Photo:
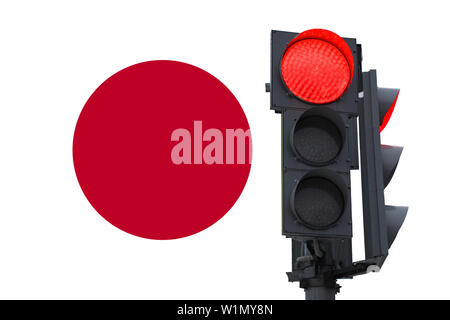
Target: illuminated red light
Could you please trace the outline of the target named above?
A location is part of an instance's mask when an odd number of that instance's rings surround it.
[[[333,102],[343,94],[350,84],[352,80],[354,69],[353,55],[350,49],[344,40],[333,32],[322,29],[311,29],[300,34],[289,43],[287,47],[281,62],[281,72],[284,83],[293,94],[299,98],[310,103],[323,104]]]
[[[394,110],[399,94],[399,91],[394,101],[390,107],[389,108],[384,117],[381,125],[380,126],[380,132],[384,129],[389,121],[392,114]]]

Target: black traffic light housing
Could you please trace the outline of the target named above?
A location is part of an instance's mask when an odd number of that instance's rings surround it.
[[[356,69],[349,87],[339,99],[332,102],[318,106],[299,99],[287,88],[280,71],[281,62],[287,46],[299,34],[290,32],[272,31],[272,45],[271,49],[272,63],[270,91],[271,95],[271,109],[278,113],[282,113],[283,159],[283,216],[282,230],[283,234],[289,237],[306,239],[319,237],[324,238],[348,238],[352,236],[351,218],[350,169],[358,169],[357,123],[358,101],[358,88],[360,69],[356,39],[344,39],[352,52]],[[329,196],[331,201],[334,195],[340,195],[340,199],[333,205],[342,207],[327,218],[322,215],[322,219],[313,223],[314,216],[303,209],[303,215],[295,205],[303,196],[297,191],[308,189],[319,189],[320,184],[331,191],[323,194]],[[311,150],[312,139],[319,139],[328,143],[320,150]],[[309,134],[311,139],[300,139]],[[316,211],[320,212],[320,207]]]
[[[388,121],[398,96],[398,89],[377,88],[375,71],[361,72],[361,46],[357,44],[356,39],[342,38],[327,30],[313,29],[300,34],[281,31],[271,31],[271,83],[266,85],[266,91],[270,93],[271,109],[282,115],[282,234],[292,239],[292,272],[288,272],[289,281],[300,281],[300,286],[305,289],[307,299],[331,299],[338,290],[337,279],[379,270],[388,254],[388,250],[406,215],[407,207],[384,206],[384,188],[390,181],[397,165],[402,147],[382,146],[380,142],[380,131]],[[323,71],[325,57],[320,54],[304,52],[309,49],[314,50],[323,45],[347,58],[351,79],[345,89],[333,98],[321,100],[315,103],[297,95],[305,90],[328,93],[321,80],[315,83],[311,76],[317,70]],[[359,117],[359,144],[361,152],[361,170],[366,257],[364,261],[352,262],[352,224],[350,170],[359,170],[357,117]],[[300,85],[283,72],[283,62],[289,50],[299,41],[319,40],[312,44],[305,42],[293,60],[295,76],[301,80]],[[331,70],[338,64],[335,56],[331,60]],[[305,60],[310,59],[312,66],[305,65]],[[334,75],[325,74],[325,80]],[[297,60],[301,66],[296,69]]]
[[[388,254],[388,250],[395,238],[406,216],[408,208],[397,206],[386,206],[384,199],[384,189],[390,181],[397,166],[403,147],[381,145],[379,128],[390,108],[394,108],[399,90],[378,88],[375,69],[363,73],[363,92],[361,96],[362,100],[359,113],[360,129],[361,163],[361,175],[362,187],[366,260],[373,261],[380,269]]]
[[[356,133],[356,124],[353,117],[337,113],[325,107],[315,107],[306,111],[289,109],[284,110],[282,119],[283,137],[283,234],[290,237],[298,237],[347,238],[352,236],[351,219],[350,173],[350,168],[357,168],[358,164],[357,146],[354,137]],[[330,217],[318,216],[322,220],[314,222],[313,214],[299,208],[296,204],[303,198],[300,190],[307,188],[321,190],[320,185],[331,191],[322,195],[326,197],[341,196],[335,204],[340,206],[337,212],[329,212]],[[321,155],[320,159],[315,156],[314,150],[310,151],[309,140],[304,143],[294,136],[308,135],[308,131],[312,131],[319,126],[334,134],[338,141],[329,141],[324,150],[333,149],[331,153]],[[326,161],[313,161],[313,157]],[[316,136],[321,137],[320,131]],[[310,132],[310,136],[315,134]]]

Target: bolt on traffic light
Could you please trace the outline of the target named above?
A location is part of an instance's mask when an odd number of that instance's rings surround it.
[[[376,81],[369,82],[368,74],[361,71],[361,46],[356,43],[356,39],[342,38],[330,31],[322,29],[312,29],[299,34],[281,31],[272,31],[271,42],[271,82],[266,85],[266,91],[270,92],[272,110],[282,115],[282,234],[292,239],[293,251],[293,271],[288,273],[289,281],[299,281],[308,298],[333,298],[339,288],[335,279],[347,278],[381,267],[390,246],[406,214],[405,207],[384,207],[384,196],[383,189],[391,179],[401,153],[401,147],[380,146],[379,133],[386,125],[393,111],[399,90],[376,87]],[[350,170],[359,169],[358,150],[358,117],[360,128],[360,140],[366,255],[366,261],[352,262],[352,225]]]

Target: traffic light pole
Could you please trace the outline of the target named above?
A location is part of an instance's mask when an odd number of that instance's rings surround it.
[[[314,279],[309,279],[308,283],[308,287],[304,287],[305,295],[305,300],[335,300],[335,295],[339,290],[339,286],[336,281],[336,280],[332,278],[328,279],[324,278],[312,278]]]
[[[336,291],[334,288],[322,287],[311,287],[305,289],[305,300],[335,300],[335,297]]]

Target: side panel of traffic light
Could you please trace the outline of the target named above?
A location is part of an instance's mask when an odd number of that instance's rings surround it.
[[[381,267],[387,257],[389,248],[392,244],[406,216],[407,207],[395,206],[385,206],[384,189],[391,180],[400,158],[403,148],[395,146],[381,145],[380,132],[387,124],[397,101],[399,89],[377,88],[376,70],[363,73],[363,98],[360,107],[359,118],[360,126],[361,170],[364,222],[366,260],[370,260]]]

